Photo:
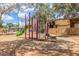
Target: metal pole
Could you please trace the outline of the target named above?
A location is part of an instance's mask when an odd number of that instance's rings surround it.
[[[30,38],[30,12],[29,14],[29,40]]]
[[[48,39],[48,21],[47,23],[47,41]]]
[[[32,18],[32,40],[33,38],[33,16]]]
[[[47,24],[45,24],[45,40],[47,40],[46,35],[47,30],[46,32],[47,27],[46,29]]]
[[[38,33],[39,37],[38,37],[40,40],[40,21],[38,21],[38,25],[39,29],[38,32],[39,34]]]
[[[39,34],[38,38],[41,39],[40,36],[40,18],[39,20],[40,15],[38,13],[38,30],[39,28],[38,33],[39,33],[38,36]]]
[[[26,26],[26,13],[25,15],[25,28]],[[25,40],[26,38],[26,31],[25,33]]]
[[[46,22],[45,29],[45,39],[47,42],[48,36],[48,24]]]
[[[48,36],[49,32],[48,34],[49,28],[49,19],[47,19],[47,39],[48,41]]]
[[[47,42],[48,38],[48,20],[47,20],[45,28],[45,39]]]
[[[37,25],[36,36],[37,41],[38,39],[38,18],[37,20]]]

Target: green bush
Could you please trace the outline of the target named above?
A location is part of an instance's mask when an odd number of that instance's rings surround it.
[[[24,27],[21,31],[17,31],[16,34],[16,36],[20,36],[24,34],[26,32],[27,28],[26,26],[25,29]]]

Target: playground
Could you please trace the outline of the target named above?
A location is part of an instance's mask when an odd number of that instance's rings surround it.
[[[9,7],[7,4],[1,4],[2,8],[0,12],[0,17],[1,15],[0,20],[1,18],[0,23],[0,55],[5,56],[9,55],[10,56],[70,56],[79,55],[79,14],[78,10],[76,10],[78,8],[79,8],[77,4],[49,4],[51,5],[47,4],[19,4],[15,3],[17,4],[13,4],[11,5],[10,3]],[[75,11],[74,13],[73,11],[73,9],[74,7]],[[74,5],[78,7],[76,7],[72,6]],[[48,6],[52,6],[51,8]],[[73,8],[69,8],[72,7],[73,7]],[[60,17],[62,16],[63,18]],[[7,10],[6,8],[7,6]],[[58,9],[55,9],[56,8]],[[66,8],[68,9],[65,9]]]

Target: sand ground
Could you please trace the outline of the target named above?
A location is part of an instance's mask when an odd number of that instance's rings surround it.
[[[0,42],[5,41],[9,41],[20,40],[24,39],[24,36],[26,35],[24,35],[17,37],[16,34],[11,34],[13,35],[0,35]],[[72,35],[74,36],[63,37],[64,39],[75,42],[75,43],[79,43],[79,36],[77,35]]]
[[[9,41],[19,40],[23,40],[24,39],[24,35],[19,37],[18,37],[14,34],[10,35],[0,35],[0,42]]]
[[[72,49],[74,53],[77,52],[75,53],[79,53],[79,36],[78,35],[74,35],[72,36],[64,37],[64,39],[66,39],[75,43],[73,48]],[[19,37],[18,37],[14,34],[10,35],[0,35],[0,42],[9,41],[20,40],[24,40],[24,35]]]

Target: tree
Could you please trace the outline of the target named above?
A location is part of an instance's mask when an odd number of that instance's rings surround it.
[[[15,26],[11,23],[7,23],[7,26],[10,32],[11,27]]]
[[[40,22],[40,30],[43,31],[43,26],[46,22],[49,15],[50,20],[51,19],[52,19],[51,15],[52,17],[52,10],[53,9],[49,8],[48,4],[40,3],[41,4],[37,4],[35,5],[36,9],[37,13],[36,11],[36,16],[37,16]]]
[[[0,27],[2,27],[3,22],[4,21],[0,20]]]
[[[21,6],[25,6],[29,7],[33,5],[33,4],[26,3],[28,4],[22,3],[23,4],[19,3],[1,3],[0,6],[0,20],[2,17],[2,15],[13,10],[17,8],[20,8]]]
[[[79,9],[79,4],[73,3],[75,4],[69,3],[64,3],[60,4],[62,3],[56,3],[58,4],[53,4],[52,10],[53,10],[55,14],[57,12],[61,14],[57,16],[59,17],[62,16],[64,17],[62,18],[71,18],[77,16],[77,13]]]

